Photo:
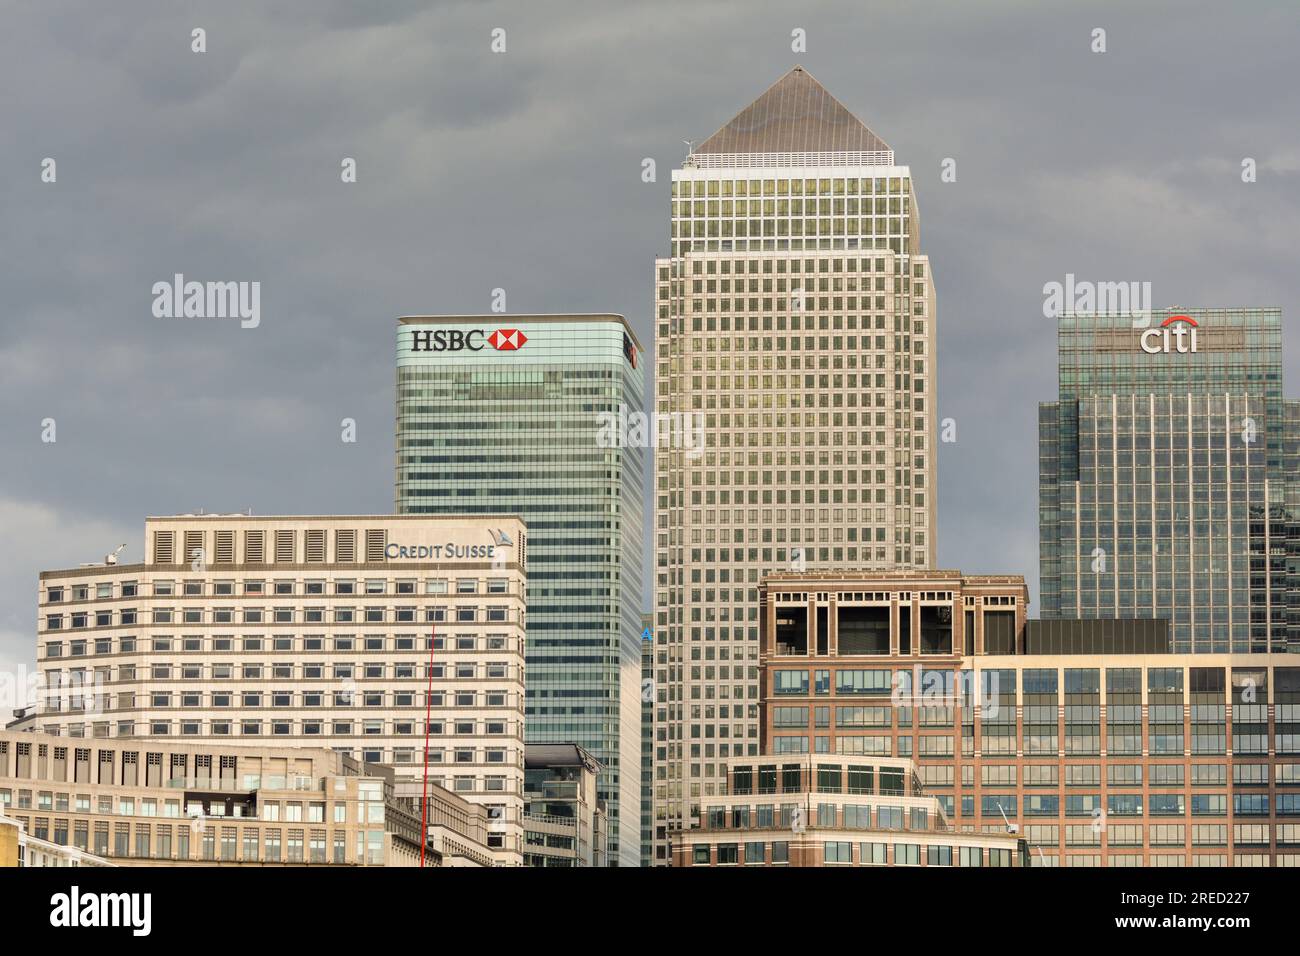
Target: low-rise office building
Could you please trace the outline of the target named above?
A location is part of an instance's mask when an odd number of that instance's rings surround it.
[[[762,752],[777,761],[812,758],[815,766],[832,768],[861,757],[910,759],[924,788],[961,831],[1003,832],[1010,822],[1028,842],[1034,866],[1288,866],[1300,864],[1300,661],[1289,655],[1174,654],[1165,621],[1028,621],[1028,592],[1019,576],[917,572],[813,572],[772,574],[762,582]]]
[[[606,811],[598,796],[598,776],[601,764],[581,746],[570,744],[529,744],[526,749],[525,794],[525,865],[544,867],[599,867],[608,865]]]
[[[331,748],[364,763],[393,767],[404,798],[419,797],[427,732],[431,781],[488,810],[490,845],[504,866],[522,863],[526,530],[518,518],[409,516],[257,517],[238,514],[147,518],[143,561],[134,564],[106,562],[41,573],[37,657],[42,686],[36,729],[71,739],[135,738]]]
[[[29,835],[21,822],[0,815],[0,868],[24,867],[35,868],[115,867],[117,864],[74,847],[61,845]]]
[[[79,740],[45,734],[0,732],[0,813],[20,824],[28,839],[105,859],[116,865],[282,865],[419,866],[421,853],[420,806],[397,800],[392,768],[363,764],[340,753],[318,748],[245,746],[222,741],[184,742],[146,738]],[[488,812],[439,787],[429,787],[429,820],[424,851],[426,865],[494,865],[499,854],[487,845]]]
[[[1008,867],[1029,865],[1027,845],[1005,827],[1002,832],[960,831],[950,823],[938,799],[924,791],[911,759],[854,757],[839,762],[806,754],[736,758],[727,761],[727,794],[703,799],[700,826],[673,835],[673,866],[781,865],[800,866],[915,866]]]

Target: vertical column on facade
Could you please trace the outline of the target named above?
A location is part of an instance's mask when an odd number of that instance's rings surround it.
[[[899,656],[900,651],[899,628],[899,621],[901,616],[899,612],[899,595],[897,591],[891,591],[890,595],[889,650],[891,656],[895,657]]]
[[[828,595],[828,613],[827,617],[828,639],[828,654],[833,659],[838,656],[838,625],[837,618],[838,590],[831,590]]]

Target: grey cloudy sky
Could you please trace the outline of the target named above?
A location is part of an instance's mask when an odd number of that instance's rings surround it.
[[[145,514],[253,508],[256,513],[387,512],[393,507],[394,317],[409,313],[487,311],[492,288],[506,288],[510,312],[621,311],[649,343],[653,255],[667,250],[669,173],[689,140],[707,137],[795,63],[801,63],[911,165],[939,298],[939,414],[957,419],[958,442],[940,447],[939,554],[943,566],[1036,574],[1036,402],[1055,394],[1054,327],[1042,317],[1042,284],[1072,272],[1083,279],[1152,281],[1156,306],[1281,305],[1288,320],[1296,304],[1300,162],[1299,7],[1291,2],[1047,3],[491,2],[26,3],[0,2],[0,274],[4,289],[0,352],[0,670],[32,667],[37,571],[91,561],[127,541],[126,560],[140,559]],[[153,318],[151,285],[178,272],[199,279],[262,282],[262,326]],[[1287,376],[1296,381],[1297,334],[1286,335]],[[358,160],[359,183],[340,183],[341,158]],[[341,418],[358,420],[357,444],[339,442]],[[207,29],[208,53],[190,52],[191,28]],[[641,183],[641,158],[657,159],[659,182]],[[1242,157],[1258,160],[1259,182],[1241,183]],[[508,52],[489,53],[490,30],[506,29]],[[1107,30],[1107,53],[1089,52],[1093,27]],[[57,184],[39,181],[45,156],[57,159]],[[940,183],[943,158],[957,159],[957,183]],[[57,443],[40,442],[43,418],[57,419]],[[792,29],[807,30],[807,53],[791,53]]]

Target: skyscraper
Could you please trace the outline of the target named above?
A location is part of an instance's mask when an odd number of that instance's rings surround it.
[[[1045,617],[1158,617],[1170,619],[1175,652],[1231,652],[1300,651],[1300,485],[1300,403],[1282,396],[1281,317],[1278,309],[1173,309],[1147,316],[1066,314],[1059,318],[1059,399],[1039,406],[1041,615]]]
[[[700,798],[718,793],[728,758],[758,753],[758,582],[764,571],[847,566],[878,569],[931,567],[935,556],[935,301],[929,262],[920,252],[918,215],[908,167],[895,165],[893,150],[800,67],[795,67],[690,154],[672,178],[670,255],[656,260],[656,413],[699,416],[707,440],[702,448],[657,447],[655,477],[655,864],[668,864],[667,830],[687,826],[697,817]]]
[[[622,866],[639,866],[640,812],[643,450],[611,437],[610,422],[644,412],[643,377],[636,338],[623,317],[614,315],[404,317],[398,324],[396,511],[405,514],[519,514],[528,526],[532,578],[528,587],[525,736],[529,744],[572,743],[587,749],[602,765],[597,791],[608,811],[609,861]]]

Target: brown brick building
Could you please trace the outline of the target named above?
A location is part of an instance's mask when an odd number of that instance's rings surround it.
[[[963,575],[954,571],[904,572],[796,572],[767,575],[761,586],[761,751],[769,762],[809,760],[815,803],[819,770],[867,760],[913,767],[921,788],[959,832],[1004,834],[1010,826],[1028,843],[1033,866],[1288,866],[1300,863],[1300,662],[1286,655],[1170,654],[1167,623],[1156,620],[1029,621],[1027,589],[1019,576]]]

